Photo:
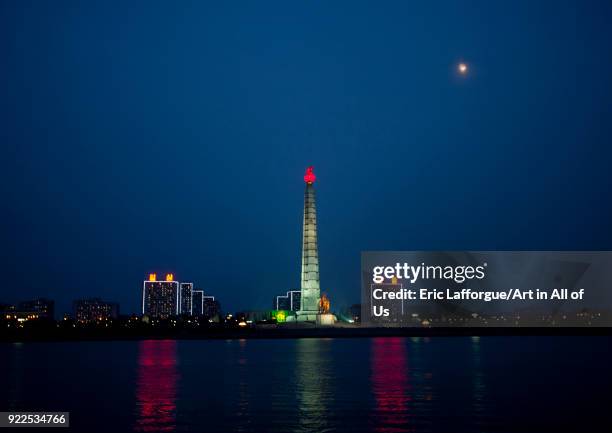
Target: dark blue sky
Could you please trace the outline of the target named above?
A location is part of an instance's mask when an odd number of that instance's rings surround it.
[[[228,310],[269,307],[274,294],[299,286],[304,167],[314,164],[317,177],[321,284],[336,306],[359,302],[360,250],[610,249],[612,132],[612,5],[607,1],[301,2],[55,2],[1,1],[0,6],[0,141],[2,148],[1,272],[0,303],[44,295],[58,300],[58,312],[67,311],[73,298],[97,296],[121,302],[122,312],[138,311],[143,278],[151,271],[170,272],[216,295]],[[471,71],[463,79],[454,72],[460,60],[468,62]]]

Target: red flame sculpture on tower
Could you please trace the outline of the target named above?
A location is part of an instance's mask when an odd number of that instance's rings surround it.
[[[308,184],[311,184],[315,182],[316,176],[315,176],[313,171],[314,167],[312,166],[311,166],[306,169],[306,173],[304,177],[304,181]]]

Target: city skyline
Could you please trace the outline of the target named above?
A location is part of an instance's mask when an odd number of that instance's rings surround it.
[[[319,275],[335,306],[359,302],[361,250],[606,250],[612,244],[609,170],[612,60],[608,54],[610,4],[598,1],[580,5],[519,1],[511,9],[491,2],[434,5],[393,2],[381,9],[364,4],[276,4],[272,7],[150,3],[145,12],[89,2],[74,9],[67,3],[38,5],[34,9],[4,2],[0,7],[0,52],[5,60],[2,76],[6,91],[0,101],[4,165],[0,178],[3,199],[0,302],[12,303],[36,297],[55,298],[57,311],[70,311],[72,300],[94,296],[120,303],[124,312],[140,311],[139,286],[148,272],[171,273],[197,283],[236,310],[269,306],[271,296],[299,285],[303,179],[299,175],[307,165],[315,165],[318,177],[319,249],[324,262]]]
[[[298,317],[293,320],[310,321],[315,321],[319,308],[320,293],[316,206],[314,183],[316,179],[313,166],[308,166],[304,176],[305,188],[304,197],[301,284],[301,288],[294,302],[294,291],[288,291],[284,297],[290,302],[288,307],[280,308],[278,299],[284,296],[275,296],[276,302],[275,310],[284,310],[297,312]],[[205,309],[205,303],[207,299],[215,300],[214,296],[206,295],[204,289],[194,289],[194,282],[179,281],[173,273],[168,273],[158,279],[158,272],[151,272],[143,282],[142,291],[142,307],[140,313],[144,316],[156,319],[165,319],[182,315],[190,316],[203,314]],[[97,311],[109,311],[113,309],[115,319],[118,315],[118,304],[110,308],[111,303],[104,303],[99,297],[73,301],[75,320],[87,322],[78,317],[95,317]],[[78,313],[79,307],[85,311]],[[52,312],[50,318],[55,318]],[[65,312],[64,317],[69,314]]]

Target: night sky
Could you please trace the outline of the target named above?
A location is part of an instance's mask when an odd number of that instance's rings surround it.
[[[151,272],[169,272],[217,296],[225,310],[270,308],[273,295],[299,286],[304,168],[315,165],[322,291],[328,292],[334,308],[360,302],[360,251],[365,250],[583,250],[612,248],[610,191],[612,152],[612,3],[606,1],[304,2],[0,1],[1,265],[0,303],[42,296],[56,299],[58,317],[75,298],[95,296],[120,302],[122,313],[139,312],[143,279]],[[465,77],[456,72],[462,60],[469,66]]]

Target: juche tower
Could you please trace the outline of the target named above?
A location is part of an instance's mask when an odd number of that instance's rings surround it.
[[[320,289],[319,272],[318,246],[317,239],[317,226],[316,207],[314,183],[316,178],[313,171],[313,166],[306,168],[306,173],[304,177],[305,184],[304,203],[303,228],[302,262],[301,281],[301,302],[300,309],[297,314],[298,321],[315,321],[319,312]]]

